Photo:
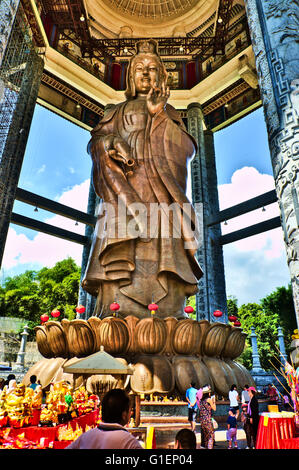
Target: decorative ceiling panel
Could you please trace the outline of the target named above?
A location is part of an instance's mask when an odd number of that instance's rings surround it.
[[[102,0],[110,7],[116,8],[122,14],[133,16],[156,19],[169,17],[180,14],[180,15],[186,12],[195,6],[198,2],[198,0]]]

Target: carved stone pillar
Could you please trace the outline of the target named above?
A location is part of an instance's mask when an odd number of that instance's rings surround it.
[[[224,315],[221,320],[227,321],[227,312],[224,268],[222,247],[217,244],[217,240],[221,233],[220,225],[216,225],[212,227],[207,227],[207,219],[219,210],[216,167],[213,134],[212,132],[203,130],[203,116],[201,108],[198,103],[192,103],[187,107],[188,119],[188,131],[195,139],[198,144],[198,150],[196,155],[191,164],[192,200],[198,219],[200,236],[200,245],[197,254],[197,258],[203,270],[204,275],[199,281],[198,287],[199,291],[196,297],[196,302],[197,320],[206,319],[210,321],[215,321],[213,313],[216,309],[220,309]]]
[[[22,333],[21,342],[20,348],[17,356],[16,367],[18,369],[24,369],[25,363],[25,357],[26,349],[27,339],[29,335],[28,330],[28,325],[24,325],[24,328]]]
[[[36,51],[28,33],[24,27],[24,20],[22,16],[22,12],[18,12],[6,47],[6,51],[0,68],[0,80],[3,85],[3,92],[0,105],[1,136],[0,143],[0,266],[2,261],[3,254],[17,187],[28,137],[39,88],[43,70],[43,61]]]
[[[299,11],[299,3],[291,0],[245,0],[248,21],[256,63],[257,72],[267,127],[273,172],[280,211],[288,264],[290,272],[297,323],[299,326],[299,180],[299,80],[298,35]]]
[[[278,337],[279,345],[280,357],[280,361],[283,365],[287,360],[287,356],[285,348],[284,337],[281,327],[278,327]]]
[[[251,373],[256,373],[258,374],[262,372],[263,370],[261,366],[260,361],[257,343],[257,335],[256,335],[254,327],[252,327],[251,330],[251,335],[250,335],[252,347],[252,362],[253,364]]]
[[[16,15],[20,1],[21,0],[1,0],[0,5],[0,22],[1,26],[0,35],[0,68],[5,54],[6,49],[11,33]]]

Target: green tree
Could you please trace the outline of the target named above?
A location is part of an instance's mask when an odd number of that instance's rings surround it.
[[[17,275],[13,277],[9,277],[5,278],[4,285],[4,290],[7,291],[15,289],[32,289],[37,288],[36,278],[37,276],[37,272],[32,270],[27,270],[27,271],[19,275]]]
[[[72,258],[68,258],[60,261],[52,268],[43,268],[39,271],[29,271],[13,277],[6,278],[3,284],[0,288],[0,316],[18,317],[27,320],[31,333],[30,337],[35,336],[33,332],[33,328],[40,323],[40,316],[46,312],[49,316],[53,309],[58,308],[61,313],[60,319],[64,316],[70,319],[75,318],[75,308],[77,303],[80,280],[80,275],[81,269],[76,264]]]
[[[293,299],[291,284],[289,284],[288,287],[279,287],[273,292],[261,300],[261,305],[265,313],[269,315],[276,314],[279,316],[279,321],[283,331],[286,348],[288,351],[288,346],[291,342],[291,336],[293,332],[297,327],[296,322],[296,318]]]
[[[232,315],[237,316],[238,316],[238,302],[236,297],[232,296],[228,296],[227,300],[227,304],[228,316]]]
[[[80,272],[80,267],[77,266],[75,262],[72,258],[69,257],[64,260],[57,262],[53,268],[43,268],[38,272],[37,277],[39,281],[46,279],[51,279],[57,283],[61,283],[65,277],[74,272]]]
[[[239,359],[247,369],[252,369],[252,352],[250,336],[251,334],[251,328],[254,327],[257,337],[257,341],[261,365],[263,369],[268,370],[273,369],[272,363],[277,366],[277,352],[278,340],[277,338],[279,322],[279,315],[265,312],[261,305],[254,303],[249,303],[241,306],[238,310],[238,315],[243,331],[248,334],[246,341],[246,345],[242,354]]]
[[[196,296],[194,295],[189,297],[188,297],[186,301],[186,306],[190,306],[193,307],[194,311],[193,313],[188,314],[189,318],[196,320]]]

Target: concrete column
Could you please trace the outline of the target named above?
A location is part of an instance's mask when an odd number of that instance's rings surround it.
[[[253,364],[252,368],[251,373],[255,373],[257,374],[261,372],[262,370],[262,368],[260,362],[257,344],[257,335],[256,335],[254,327],[252,327],[251,330],[251,335],[250,335],[252,346],[252,356]]]
[[[228,322],[227,313],[227,304],[225,280],[224,262],[223,257],[223,248],[217,241],[221,235],[221,227],[219,223],[211,227],[206,227],[207,237],[207,245],[206,245],[208,265],[208,286],[210,313],[211,314],[218,309],[224,313],[220,321]],[[206,175],[205,204],[206,208],[205,213],[205,220],[210,217],[219,212],[218,184],[217,179],[214,140],[214,135],[212,131],[204,130],[205,156]],[[215,316],[211,318],[215,321]]]
[[[257,72],[267,128],[273,173],[281,216],[281,220],[288,264],[290,273],[297,323],[299,327],[299,175],[299,103],[298,99],[299,83],[298,38],[299,8],[298,2],[291,0],[244,0],[246,9],[253,50],[255,55]]]
[[[285,348],[284,337],[281,327],[278,327],[278,336],[280,355],[280,360],[282,364],[286,364],[285,363],[287,360],[287,356]]]
[[[212,132],[203,130],[203,114],[199,103],[190,103],[187,108],[188,126],[188,131],[194,138],[198,145],[198,150],[191,164],[192,200],[198,219],[199,226],[200,244],[197,254],[197,258],[203,270],[204,274],[200,280],[198,285],[199,291],[196,297],[196,304],[197,320],[206,319],[210,321],[215,321],[213,314],[214,310],[219,309],[224,313],[222,320],[227,321],[227,311],[223,257],[222,248],[217,243],[217,239],[221,233],[219,225],[209,228],[207,226],[208,217],[219,210],[216,167],[215,162],[215,156],[213,136]]]
[[[23,369],[25,365],[25,355],[27,340],[28,334],[29,336],[28,329],[28,325],[25,325],[23,330],[22,335],[20,349],[17,356],[16,367],[16,368]]]
[[[84,315],[77,314],[76,316],[77,318],[88,319],[92,315],[95,306],[96,298],[91,295],[85,291],[82,287],[80,282],[78,301],[78,305],[84,305],[86,309]],[[92,239],[94,229],[90,225],[86,225],[85,232],[85,236],[87,236],[89,240],[89,243],[83,247],[81,267],[81,281],[83,279],[87,265],[89,257]],[[94,190],[91,177],[90,184],[88,202],[87,213],[93,215],[97,214],[97,206],[98,198]]]
[[[77,315],[77,318],[81,318],[88,319],[93,313],[95,308],[96,302],[96,297],[93,296],[85,291],[82,287],[80,282],[79,294],[78,299],[78,304],[84,305],[86,309],[84,316]],[[81,265],[81,282],[83,278],[88,263],[90,252],[94,229],[90,226],[86,225],[85,234],[89,239],[89,243],[83,248],[82,260]],[[91,173],[87,213],[97,216],[98,212],[99,204],[101,200],[96,194],[93,186],[92,177]],[[105,111],[103,112],[108,112],[113,105],[109,104],[105,106]]]

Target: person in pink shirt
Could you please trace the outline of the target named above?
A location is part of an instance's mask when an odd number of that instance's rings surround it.
[[[97,427],[86,432],[81,435],[66,448],[69,449],[142,449],[142,447],[138,440],[124,427],[129,422],[131,415],[131,410],[130,399],[125,391],[121,389],[111,389],[104,397],[102,403],[102,421]]]

